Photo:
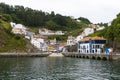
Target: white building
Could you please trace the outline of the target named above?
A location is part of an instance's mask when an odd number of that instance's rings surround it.
[[[100,27],[99,27],[96,29],[97,31],[102,30],[106,27],[102,26]]]
[[[54,31],[43,28],[44,29],[39,29],[39,34],[44,35],[63,35],[65,34],[61,31]]]
[[[82,34],[86,34],[84,35],[87,36],[90,34],[94,33],[94,28],[85,28]]]
[[[92,28],[85,28],[83,32],[81,33],[83,34],[78,35],[76,38],[76,42],[77,42],[82,39],[86,36],[88,36],[90,34],[94,33],[94,29]]]
[[[86,37],[79,41],[78,44],[78,52],[80,53],[93,54],[95,53],[98,54],[105,52],[102,50],[104,50],[104,46],[106,42],[106,39],[102,38],[103,37],[99,37],[95,36],[97,37]]]
[[[12,28],[15,27],[16,23],[12,22],[10,22],[10,25]]]
[[[45,51],[46,51],[46,41],[45,43],[44,39],[38,38],[35,38],[31,39],[31,44],[32,44],[37,48],[40,50]]]
[[[26,32],[26,27],[24,25],[20,24],[16,24],[16,25],[13,23],[11,23],[11,25],[13,28],[12,27],[12,32],[15,34],[24,34],[25,36]]]
[[[35,33],[27,31],[26,30],[25,38],[30,40],[34,38]]]
[[[63,35],[65,34],[61,31],[57,31],[56,30],[55,35]]]
[[[80,34],[82,35],[78,35],[76,38],[76,43],[85,37],[85,34]]]
[[[67,43],[68,46],[71,46],[76,44],[76,42],[75,37],[71,36],[68,36]]]

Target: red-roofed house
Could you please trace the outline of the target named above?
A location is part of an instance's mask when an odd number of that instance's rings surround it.
[[[104,37],[99,37],[97,36],[95,37],[86,37],[79,41],[78,44],[78,52],[81,53],[86,53],[87,54],[94,53],[98,54],[103,53],[105,42],[106,44],[106,39],[102,38]]]

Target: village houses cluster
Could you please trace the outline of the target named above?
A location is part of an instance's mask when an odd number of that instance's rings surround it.
[[[89,27],[85,28],[81,34],[75,37],[71,36],[68,36],[67,42],[61,42],[57,43],[56,39],[52,40],[47,40],[42,37],[43,36],[58,35],[64,35],[65,33],[61,31],[52,31],[44,28],[40,29],[39,30],[39,34],[37,35],[35,35],[35,33],[29,31],[24,25],[20,24],[18,24],[11,22],[10,24],[12,28],[12,33],[17,34],[24,35],[26,39],[29,39],[32,45],[33,45],[37,48],[42,51],[64,51],[62,50],[66,51],[65,50],[64,46],[72,46],[77,44],[78,45],[78,49],[77,49],[79,53],[102,53],[103,51],[104,46],[106,42],[106,39],[105,39],[101,37],[85,37],[95,32],[96,31],[102,30],[106,27],[97,25],[93,24],[90,24]]]
[[[18,24],[11,22],[10,23],[10,24],[12,28],[12,33],[17,34],[24,35],[26,39],[30,40],[31,44],[35,46],[33,47],[35,47],[42,51],[48,51],[48,50],[52,51],[56,51],[62,49],[63,45],[59,46],[57,43],[56,39],[52,40],[46,40],[41,36],[54,35],[63,35],[65,34],[61,31],[53,31],[49,30],[42,28],[44,29],[39,29],[39,34],[36,35],[34,32],[31,32],[27,29],[29,28],[27,28],[23,25],[22,24]]]
[[[85,28],[81,34],[75,37],[71,36],[68,36],[67,43],[67,45],[71,46],[76,44],[77,43],[85,37],[95,32],[96,31],[102,30],[106,27],[102,26],[101,26],[94,24],[90,24],[89,27]]]
[[[94,24],[90,24],[89,27],[85,28],[81,34],[75,37],[71,36],[68,36],[67,43],[68,46],[72,46],[77,44],[79,46],[77,47],[78,53],[87,53],[85,54],[94,53],[98,53],[96,54],[105,53],[107,54],[113,51],[112,48],[107,49],[109,48],[104,49],[105,47],[104,48],[106,41],[107,40],[102,37],[94,36],[96,37],[86,37],[89,35],[95,32],[96,31],[102,30],[106,27],[102,26],[101,26]]]

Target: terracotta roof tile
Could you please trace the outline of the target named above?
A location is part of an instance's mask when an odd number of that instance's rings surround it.
[[[86,37],[81,40],[80,39],[80,43],[82,41],[89,41],[90,39],[93,40],[107,40],[105,38],[96,36],[94,37]]]

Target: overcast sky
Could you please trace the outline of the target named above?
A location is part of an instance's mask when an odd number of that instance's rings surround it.
[[[74,18],[83,17],[88,18],[91,22],[96,23],[104,22],[102,23],[104,23],[112,21],[120,11],[120,0],[0,0],[0,2],[3,2],[7,4],[14,5],[21,5],[27,7],[29,7],[33,9],[41,10],[47,12],[51,13],[49,12],[54,11],[56,13],[57,13],[67,16],[73,16]]]

